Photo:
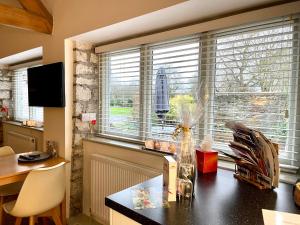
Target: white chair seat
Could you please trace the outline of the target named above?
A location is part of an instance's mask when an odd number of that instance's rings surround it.
[[[5,212],[9,214],[15,205],[16,201],[15,199],[15,201],[11,201],[7,203],[3,204],[3,208]]]
[[[24,182],[17,182],[19,183],[15,183],[4,185],[5,186],[0,186],[0,197],[4,197],[13,195],[17,195],[20,191],[22,187],[23,183]]]

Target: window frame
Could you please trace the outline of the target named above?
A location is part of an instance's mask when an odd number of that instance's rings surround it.
[[[43,120],[41,121],[36,120],[30,116],[34,114],[34,111],[33,113],[34,108],[42,108],[44,114],[44,107],[41,107],[29,106],[29,100],[28,103],[28,118],[17,118],[16,115],[16,102],[15,97],[16,99],[15,92],[16,92],[15,89],[16,88],[15,83],[14,85],[16,79],[15,76],[15,72],[21,72],[25,71],[27,77],[27,69],[33,67],[40,66],[42,62],[38,61],[37,62],[33,62],[26,64],[26,66],[22,64],[14,68],[10,68],[13,70],[11,70],[13,74],[12,85],[12,97],[13,101],[14,121],[18,122],[22,122],[25,120],[34,120],[39,123],[43,124],[44,122],[44,115],[43,116]],[[26,82],[27,86],[27,87],[24,88],[28,88],[28,81]],[[28,96],[27,94],[27,98],[28,100]]]
[[[199,53],[198,76],[198,87],[203,82],[208,85],[209,95],[210,97],[208,107],[211,110],[206,110],[203,120],[199,122],[198,127],[199,135],[199,139],[208,134],[212,134],[214,129],[212,128],[214,119],[213,116],[214,99],[215,95],[214,81],[216,73],[214,67],[216,64],[214,56],[214,62],[211,61],[210,57],[205,57],[202,55],[216,55],[216,48],[217,44],[215,39],[211,38],[222,32],[232,32],[235,30],[244,29],[248,29],[256,25],[265,24],[267,25],[275,20],[258,23],[252,24],[248,26],[239,26],[229,29],[211,32],[202,33],[199,37]],[[102,120],[99,124],[99,131],[98,136],[107,137],[115,139],[138,143],[143,143],[147,137],[146,134],[151,130],[151,100],[152,92],[151,94],[152,88],[145,88],[152,86],[152,79],[149,79],[149,76],[152,76],[151,72],[145,72],[147,68],[151,68],[153,55],[151,53],[151,58],[146,56],[147,60],[141,60],[140,67],[140,114],[139,123],[143,125],[140,128],[139,136],[117,136],[113,133],[107,133],[103,132],[103,127]],[[299,126],[297,116],[299,113],[297,107],[300,103],[300,83],[299,75],[300,63],[297,59],[297,55],[300,55],[300,47],[299,38],[299,34],[295,34],[299,29],[299,19],[292,18],[294,28],[297,27],[297,30],[293,30],[294,34],[293,38],[293,50],[296,43],[297,45],[295,49],[297,52],[292,54],[293,59],[292,78],[288,78],[291,80],[295,79],[298,81],[293,83],[292,90],[288,93],[295,93],[293,97],[288,96],[289,100],[288,109],[290,113],[294,102],[295,106],[294,115],[293,119],[289,119],[288,126],[289,127],[294,125],[293,129],[289,129],[286,141],[289,151],[293,148],[289,155],[291,160],[295,154],[293,149],[298,145],[294,143],[300,140],[295,140],[297,131],[297,126]],[[139,45],[140,53],[140,58],[144,55],[149,55],[149,51],[151,51],[151,44],[147,45]],[[105,88],[101,82],[99,90],[101,94],[103,103],[103,98],[105,98]],[[205,42],[211,41],[214,40],[214,44],[206,45],[211,47],[203,48]],[[107,110],[101,101],[99,116],[103,111],[101,110]],[[293,165],[290,160],[287,159],[288,165],[294,166]],[[290,98],[296,98],[295,102]],[[211,68],[206,68],[209,64]],[[100,72],[98,76],[102,76]],[[300,160],[300,157],[296,159]]]

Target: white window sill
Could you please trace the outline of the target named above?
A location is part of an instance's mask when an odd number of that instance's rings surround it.
[[[85,138],[82,140],[88,141],[115,146],[128,149],[130,150],[142,152],[147,154],[151,154],[163,156],[164,154],[160,152],[156,152],[147,150],[142,148],[142,145],[134,143],[130,143],[122,141],[109,139],[108,138],[98,137],[87,137],[89,138]],[[298,178],[299,179],[300,178],[300,174],[296,174],[296,170],[289,170],[281,169],[280,178],[280,182],[291,184],[295,184]],[[218,168],[229,170],[234,172],[235,170],[235,165],[234,161],[229,158],[222,155],[219,155],[218,166]],[[285,172],[285,171],[289,171],[290,172]]]
[[[12,125],[17,126],[28,129],[31,129],[43,132],[44,131],[43,127],[36,127],[24,126],[21,122],[13,121],[2,121],[2,123],[4,123]]]

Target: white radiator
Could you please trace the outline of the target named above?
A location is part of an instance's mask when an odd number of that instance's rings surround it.
[[[105,206],[105,197],[111,194],[115,193],[124,189],[142,182],[146,180],[159,175],[160,171],[147,167],[117,159],[96,154],[92,154],[91,157],[91,212],[94,219],[101,223],[109,224],[109,212],[108,207]]]
[[[12,147],[15,152],[15,153],[19,153],[32,151],[36,151],[36,142],[35,137],[30,136],[26,135],[16,132],[12,131],[8,131],[7,134],[7,141],[5,144]]]

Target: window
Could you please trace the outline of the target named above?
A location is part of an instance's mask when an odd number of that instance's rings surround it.
[[[138,137],[139,135],[139,125],[140,127],[139,119],[140,85],[140,52],[138,48],[133,50],[125,51],[107,54],[101,58],[107,71],[104,76],[100,78],[104,88],[104,97],[102,103],[102,128],[103,132],[119,136]]]
[[[231,120],[240,121],[251,127],[259,129],[268,137],[280,145],[280,160],[281,164],[300,166],[298,150],[299,146],[299,112],[296,107],[299,100],[298,76],[299,66],[299,21],[290,17],[223,31],[204,33],[167,42],[143,45],[133,49],[100,54],[100,87],[102,99],[99,114],[101,121],[99,125],[99,133],[103,135],[113,135],[119,137],[131,138],[142,141],[148,138],[171,139],[171,134],[178,123],[177,113],[175,105],[181,101],[187,101],[196,105],[196,96],[202,82],[208,87],[210,95],[206,110],[204,121],[199,122],[194,130],[195,138],[198,145],[204,134],[211,134],[215,142],[214,148],[227,148],[228,143],[232,138],[231,131],[225,128],[225,122]],[[159,74],[164,74],[165,83],[170,106],[161,113],[157,109],[157,83]]]
[[[193,95],[198,86],[199,43],[199,36],[154,45],[142,46],[141,48],[103,54],[100,57],[100,68],[102,76],[100,78],[102,96],[101,113],[100,111],[101,125],[100,127],[101,133],[142,140],[149,138],[171,139],[171,134],[178,123],[178,118],[176,117],[175,104],[180,101],[187,100],[195,102]],[[155,107],[156,101],[155,96],[157,77],[158,71],[163,71],[167,78],[168,85],[169,105],[169,110],[163,116],[155,111]]]
[[[13,73],[13,92],[14,112],[14,116],[15,120],[19,121],[30,120],[35,120],[41,122],[43,122],[43,107],[29,107],[28,98],[27,74],[27,68],[23,68],[21,69],[15,70]]]
[[[293,61],[293,52],[295,52],[294,22],[282,22],[265,25],[257,26],[243,30],[237,30],[215,35],[215,75],[213,81],[213,104],[211,116],[212,123],[210,127],[217,147],[225,148],[224,143],[228,143],[232,138],[231,132],[223,126],[227,120],[236,120],[241,121],[250,127],[261,130],[268,138],[279,144],[280,150],[280,158],[282,163],[293,165],[298,153],[294,142],[295,138],[293,132],[296,117],[295,98],[296,98],[297,76],[293,71],[296,62]]]

